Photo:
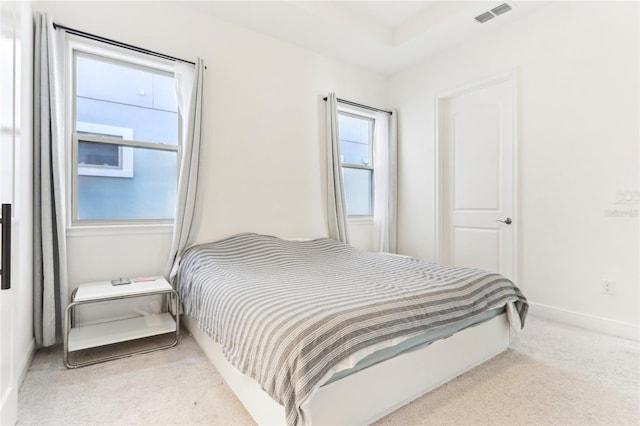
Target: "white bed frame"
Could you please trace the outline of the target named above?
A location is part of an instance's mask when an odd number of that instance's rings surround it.
[[[307,407],[313,425],[365,425],[377,420],[426,393],[506,350],[509,345],[509,324],[505,313],[485,322],[465,329],[448,338],[437,341],[421,349],[406,353],[372,366],[322,387],[313,395]],[[269,397],[255,380],[241,373],[224,358],[219,344],[198,328],[195,320],[185,315],[186,326],[229,386],[250,414],[259,425],[286,425],[284,408]]]

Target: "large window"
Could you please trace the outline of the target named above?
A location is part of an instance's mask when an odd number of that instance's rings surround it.
[[[338,115],[341,157],[346,208],[348,216],[373,216],[373,199],[374,195],[373,180],[374,171],[373,166],[373,132],[374,118],[343,111],[339,111]]]
[[[162,63],[141,63],[137,58],[118,55],[117,59],[106,54],[73,49],[73,102],[74,112],[72,146],[73,166],[73,224],[93,224],[135,222],[160,222],[173,220],[176,196],[179,155],[179,126],[174,77],[170,67]]]

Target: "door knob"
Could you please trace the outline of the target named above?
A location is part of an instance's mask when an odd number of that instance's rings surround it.
[[[497,220],[495,221],[504,223],[508,225],[512,223],[511,217],[510,219],[508,216],[505,220]]]

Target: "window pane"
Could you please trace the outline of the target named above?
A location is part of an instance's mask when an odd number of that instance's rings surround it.
[[[121,167],[120,149],[117,145],[105,144],[84,141],[80,141],[78,147],[78,164],[85,165],[108,167]]]
[[[372,215],[372,178],[373,174],[372,170],[343,167],[343,178],[347,215]]]
[[[343,114],[339,114],[338,118],[339,124],[340,148],[341,150],[342,162],[346,163],[368,165],[371,163],[370,153],[371,131],[371,120],[367,118],[359,118]]]
[[[75,204],[78,210],[74,213],[75,220],[115,221],[120,220],[169,220],[173,218],[177,186],[177,153],[179,122],[175,89],[175,80],[173,74],[162,70],[86,53],[75,52],[75,134],[77,159]],[[135,147],[124,142],[120,144],[117,139],[152,142],[174,146],[175,150],[169,151]]]
[[[95,125],[112,126],[133,129],[132,138],[136,140],[169,144],[178,144],[178,122],[177,107],[173,76],[155,71],[87,55],[76,55],[76,121]]]
[[[177,153],[173,151],[166,151],[108,145],[117,147],[122,150],[131,150],[133,154],[134,173],[132,177],[115,177],[78,175],[78,192],[77,199],[79,220],[112,220],[135,219],[172,219],[174,215],[177,181]]]

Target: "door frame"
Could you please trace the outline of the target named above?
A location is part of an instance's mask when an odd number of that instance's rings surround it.
[[[12,241],[12,289],[8,290],[14,307],[11,320],[13,341],[10,349],[12,394],[5,399],[0,395],[0,416],[3,422],[13,423],[17,417],[17,398],[20,386],[25,377],[35,352],[35,344],[33,336],[32,301],[32,226],[33,222],[32,201],[32,175],[33,155],[32,140],[33,104],[32,100],[33,60],[33,19],[31,3],[25,2],[18,2],[8,6],[12,8],[13,60],[12,99],[8,99],[11,103],[13,111],[11,119],[11,158],[5,160],[12,164],[12,176],[10,194],[12,206]]]
[[[444,116],[442,109],[445,101],[454,97],[461,95],[499,83],[510,81],[513,89],[511,101],[513,110],[512,159],[512,216],[513,222],[512,241],[513,253],[512,268],[514,280],[519,280],[520,262],[518,241],[521,228],[519,217],[519,199],[518,195],[520,186],[519,173],[519,129],[520,115],[518,107],[519,103],[518,95],[519,89],[518,73],[516,68],[512,68],[494,75],[444,92],[436,96],[434,109],[435,113],[434,174],[435,213],[434,230],[434,252],[436,256],[436,262],[441,263],[447,258],[445,251],[449,248],[445,239],[446,232],[444,228],[447,223],[445,216],[444,189],[445,180],[444,155],[444,144],[447,140],[443,134],[444,128],[443,124]]]

